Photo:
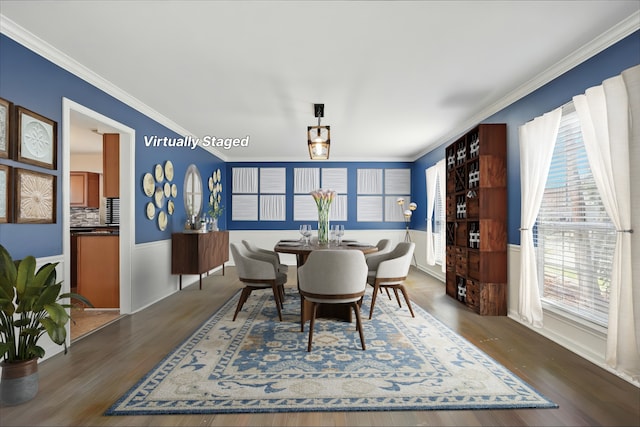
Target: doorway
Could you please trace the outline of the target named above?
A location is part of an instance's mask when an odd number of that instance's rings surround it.
[[[83,140],[86,158],[80,158],[80,164],[90,168],[91,154],[102,150],[102,136],[96,137],[92,148],[89,135],[98,135],[102,133],[119,134],[119,190],[120,220],[117,228],[110,226],[109,231],[117,230],[119,239],[117,243],[119,271],[118,290],[119,306],[115,308],[82,310],[73,309],[71,313],[73,321],[69,322],[67,331],[68,343],[104,326],[131,312],[131,256],[135,226],[133,208],[134,197],[133,190],[127,183],[132,182],[131,175],[133,174],[135,130],[63,97],[63,118],[62,122],[63,158],[62,192],[63,224],[64,287],[66,292],[71,291],[72,267],[74,263],[71,232],[73,222],[70,204],[70,174],[74,166],[72,159],[72,151],[79,145],[73,140],[84,133],[85,137],[80,136]],[[79,213],[74,209],[74,216]],[[104,224],[104,217],[99,222]],[[96,157],[102,158],[100,152]],[[93,215],[90,209],[88,215]],[[104,230],[97,229],[100,233]]]

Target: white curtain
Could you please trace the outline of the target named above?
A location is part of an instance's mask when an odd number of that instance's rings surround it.
[[[427,219],[426,242],[426,261],[428,265],[435,265],[435,249],[432,225],[436,195],[436,187],[438,175],[436,166],[435,165],[425,170],[426,176],[427,202]]]
[[[601,86],[589,88],[584,94],[573,98],[574,103],[580,122],[587,155],[594,178],[606,210],[618,232],[613,262],[609,306],[609,318],[607,340],[606,363],[617,370],[635,376],[640,375],[640,360],[637,337],[638,317],[634,316],[631,243],[631,199],[630,176],[630,130],[628,94],[624,79],[621,75],[605,80]],[[640,65],[627,71],[628,79],[637,81]]]
[[[434,213],[437,185],[439,180],[439,193],[442,203],[446,203],[446,166],[445,159],[442,159],[433,166],[426,170],[427,206],[427,231],[426,254],[426,261],[428,265],[435,265],[436,261],[435,245],[432,227],[432,222]],[[446,264],[444,254],[444,243],[440,248],[441,252],[440,257],[443,261],[441,267],[442,272],[446,272]],[[443,229],[441,230],[442,238],[445,238]]]
[[[539,292],[536,259],[533,238],[533,229],[542,200],[563,110],[558,108],[519,127],[521,180],[521,263],[518,312],[523,322],[528,323],[535,327],[542,327],[542,309]]]
[[[440,196],[442,203],[446,205],[446,161],[447,160],[443,159],[436,163],[436,167],[439,183],[439,190]],[[446,259],[445,255],[446,249],[446,233],[443,227],[446,227],[446,222],[441,225],[441,231],[443,243],[440,247],[441,252],[440,257],[442,260],[441,266],[441,270],[443,273],[446,272]]]

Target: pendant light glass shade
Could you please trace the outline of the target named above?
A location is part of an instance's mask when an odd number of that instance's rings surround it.
[[[312,160],[325,160],[329,158],[330,140],[330,126],[308,126],[308,131],[307,131],[309,155]]]

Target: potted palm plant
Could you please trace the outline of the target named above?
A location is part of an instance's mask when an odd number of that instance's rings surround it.
[[[0,402],[6,405],[16,405],[30,400],[37,394],[38,386],[37,360],[45,355],[45,351],[37,342],[46,333],[55,344],[63,345],[66,355],[66,325],[70,318],[66,309],[71,307],[70,300],[76,299],[91,307],[91,303],[79,294],[71,293],[61,294],[62,282],[56,282],[56,263],[48,263],[42,266],[36,272],[36,259],[31,255],[19,261],[14,261],[6,249],[0,244],[0,356],[4,359],[0,363],[2,374],[0,381]],[[60,301],[66,299],[70,302],[65,304]]]

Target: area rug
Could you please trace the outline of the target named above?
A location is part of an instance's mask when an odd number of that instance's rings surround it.
[[[253,292],[234,323],[232,319],[239,294],[234,296],[184,342],[170,353],[107,411],[107,415],[192,414],[330,411],[451,410],[477,409],[556,408],[555,404],[419,307],[414,304],[415,318],[411,317],[408,309],[384,297],[378,298],[373,319],[368,321],[370,291],[365,297],[362,309],[366,350],[362,351],[354,323],[322,318],[316,321],[312,352],[306,352],[309,324],[300,333],[299,315],[300,304],[298,294],[288,290],[283,312],[283,322],[279,321],[271,292]]]

